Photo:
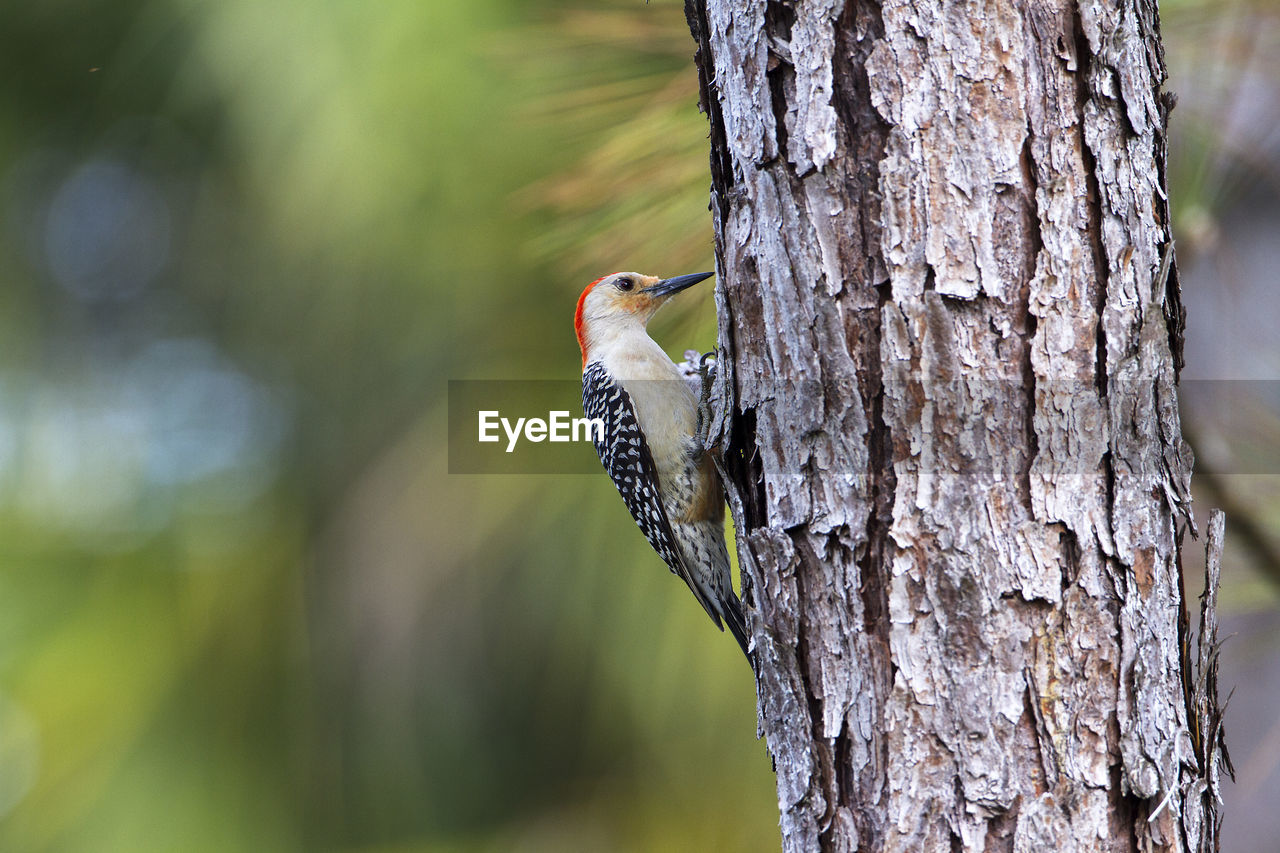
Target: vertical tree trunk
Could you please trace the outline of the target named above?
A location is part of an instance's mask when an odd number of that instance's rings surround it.
[[[952,0],[686,0],[710,123],[721,355],[710,441],[722,454],[756,650],[760,726],[776,765],[784,847],[788,850],[1215,850],[1219,728],[1193,678],[1179,570],[1191,461],[1180,434],[1176,392],[1182,315],[1172,263],[1164,169],[1167,99],[1154,0],[956,2]]]

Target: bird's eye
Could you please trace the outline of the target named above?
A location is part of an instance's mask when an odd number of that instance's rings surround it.
[[[634,284],[632,279],[625,277],[616,280],[615,285],[618,289],[625,292],[633,290]]]

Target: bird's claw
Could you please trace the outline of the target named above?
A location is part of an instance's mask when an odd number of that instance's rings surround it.
[[[707,448],[708,432],[711,421],[711,391],[715,376],[716,360],[716,352],[713,350],[702,355],[697,363],[701,380],[701,390],[697,410],[698,414],[697,423],[697,439],[700,447]]]

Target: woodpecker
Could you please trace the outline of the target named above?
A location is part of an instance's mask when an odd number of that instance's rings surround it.
[[[674,363],[646,332],[647,322],[673,295],[713,275],[709,272],[664,279],[632,272],[619,272],[597,279],[584,289],[576,305],[575,328],[582,355],[583,406],[587,417],[604,420],[604,436],[593,436],[597,454],[645,537],[670,568],[685,582],[717,627],[726,626],[750,659],[741,605],[732,588],[730,566],[723,533],[724,495],[714,464],[696,437],[698,400]]]

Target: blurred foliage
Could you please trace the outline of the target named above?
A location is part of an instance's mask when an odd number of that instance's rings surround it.
[[[574,377],[578,361],[568,315],[584,281],[631,264],[672,275],[712,265],[701,132],[679,135],[698,120],[682,12],[674,3],[572,9],[561,3],[233,2],[81,2],[8,6],[0,15],[0,268],[0,665],[0,850],[196,850],[773,849],[778,839],[769,762],[755,736],[751,678],[732,643],[719,636],[649,553],[603,477],[448,477],[445,466],[443,391],[448,377]],[[633,180],[653,165],[671,161],[676,193],[627,199],[632,242],[569,253],[575,228],[590,242],[591,219],[562,175],[610,148]],[[663,327],[707,348],[715,337],[708,293]],[[631,164],[617,128],[648,114],[647,166]],[[618,212],[617,197],[587,200]]]
[[[1161,3],[1165,45],[1171,80],[1169,87],[1178,98],[1172,120],[1171,195],[1180,253],[1185,259],[1215,250],[1222,216],[1261,186],[1274,195],[1280,192],[1280,137],[1277,133],[1280,105],[1277,101],[1277,81],[1280,77],[1280,5],[1273,0],[1238,0],[1212,4],[1201,0],[1179,0]]]
[[[774,780],[755,729],[752,681],[735,648],[653,558],[604,477],[468,477],[447,475],[444,395],[447,378],[572,378],[579,362],[568,314],[585,281],[620,268],[667,275],[712,269],[705,119],[697,113],[692,51],[680,3],[488,0],[362,4],[323,0],[57,0],[0,10],[0,551],[0,849],[7,851],[776,850]],[[1175,88],[1204,83],[1204,97],[1184,98],[1173,190],[1185,241],[1204,251],[1232,197],[1223,175],[1259,176],[1270,155],[1242,156],[1219,131],[1242,62],[1263,79],[1277,52],[1240,50],[1240,39],[1272,38],[1273,8],[1183,1],[1165,10]],[[675,352],[715,341],[710,290],[690,294],[655,322],[655,336]]]

